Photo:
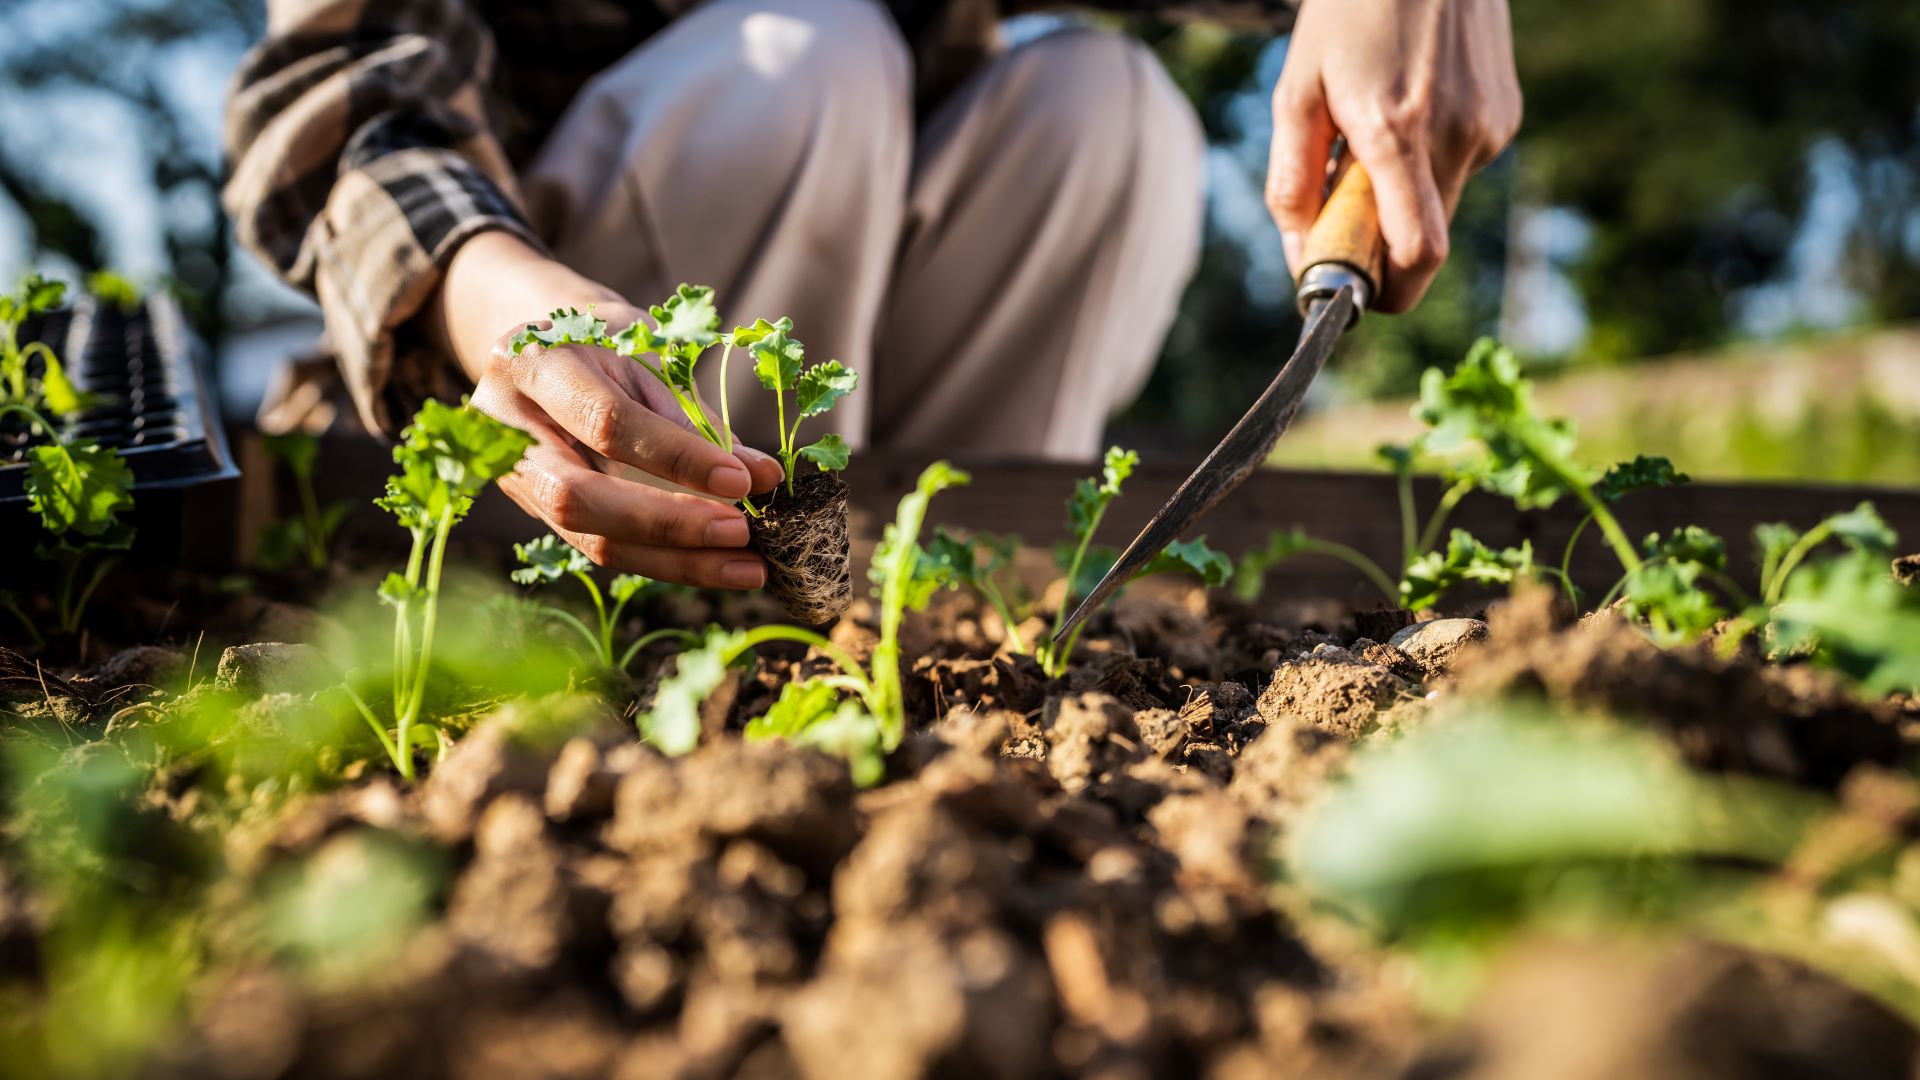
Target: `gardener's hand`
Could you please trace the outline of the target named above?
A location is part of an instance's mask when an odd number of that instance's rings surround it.
[[[733,505],[609,475],[602,463],[623,464],[685,488],[732,501],[773,487],[783,476],[774,458],[742,446],[731,455],[696,434],[667,391],[634,362],[603,349],[580,346],[530,348],[515,357],[506,344],[518,330],[556,308],[593,306],[598,316],[620,327],[644,314],[610,291],[553,262],[508,233],[490,232],[471,238],[458,250],[428,311],[428,331],[456,356],[477,385],[471,400],[478,409],[533,434],[540,441],[499,486],[524,509],[544,521],[597,564],[662,580],[713,588],[757,588],[765,582],[765,563],[746,548],[749,532],[742,512]]]
[[[1389,263],[1375,309],[1404,312],[1418,302],[1449,253],[1448,224],[1468,177],[1496,157],[1516,133],[1521,119],[1521,97],[1513,59],[1507,0],[1305,0],[1273,99],[1274,129],[1265,199],[1282,234],[1289,264],[1299,272],[1305,235],[1321,208],[1329,150],[1336,135],[1344,135],[1352,154],[1371,174]]]

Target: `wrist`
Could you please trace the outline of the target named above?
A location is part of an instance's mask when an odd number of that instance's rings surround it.
[[[553,308],[625,303],[620,295],[561,264],[509,231],[492,230],[471,237],[457,249],[448,263],[441,282],[424,311],[425,329],[434,345],[454,358],[470,378],[477,382],[483,373],[495,342],[504,334],[546,317]]]

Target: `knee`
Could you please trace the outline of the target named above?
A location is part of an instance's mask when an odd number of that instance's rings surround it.
[[[897,109],[904,115],[911,97],[911,53],[888,11],[876,0],[761,0],[740,20],[740,58],[747,77],[762,79],[778,103],[812,109],[841,107],[876,114]]]
[[[1016,49],[1006,57],[1013,83],[1025,91],[1018,96],[1019,124],[1033,152],[1066,168],[1077,164],[1111,170],[1118,176],[1150,169],[1196,175],[1205,150],[1204,133],[1195,110],[1150,50],[1128,35],[1102,29],[1080,28],[1054,32]]]

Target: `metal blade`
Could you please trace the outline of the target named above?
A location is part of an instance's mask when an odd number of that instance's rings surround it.
[[[1133,540],[1110,570],[1054,632],[1053,641],[1064,641],[1084,618],[1097,609],[1148,562],[1204,514],[1240,485],[1267,457],[1296,414],[1307,391],[1350,322],[1354,311],[1352,286],[1343,286],[1334,295],[1314,303],[1294,354],[1254,404]]]

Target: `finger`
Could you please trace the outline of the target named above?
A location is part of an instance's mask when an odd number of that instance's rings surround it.
[[[1449,254],[1448,213],[1427,147],[1411,138],[1383,129],[1358,137],[1348,134],[1355,158],[1365,166],[1372,178],[1381,233],[1387,248],[1387,271],[1375,309],[1389,313],[1405,312],[1417,304]]]
[[[746,497],[753,489],[753,476],[739,458],[633,400],[602,368],[587,359],[562,357],[564,350],[551,350],[518,367],[518,387],[580,444],[604,456],[688,488],[732,500]]]
[[[766,580],[766,565],[758,556],[743,550],[667,547],[612,541],[603,536],[570,533],[562,530],[558,533],[598,565],[621,572],[637,574],[655,580],[704,588],[744,590],[762,587]]]
[[[630,396],[666,419],[690,432],[696,430],[669,390],[658,379],[647,373],[637,364],[616,366],[614,373],[616,384],[626,388]],[[771,490],[784,479],[784,470],[776,458],[739,442],[736,435],[732,452],[747,468],[752,479],[752,491],[757,494]]]
[[[752,477],[754,494],[770,491],[784,479],[784,470],[777,458],[736,442],[733,452],[747,467]]]
[[[1323,205],[1328,155],[1336,132],[1318,75],[1314,73],[1290,79],[1284,74],[1275,90],[1273,105],[1274,126],[1265,196],[1270,213],[1280,229],[1289,267],[1298,275],[1306,235]]]
[[[560,531],[604,538],[609,541],[667,547],[704,548],[744,548],[749,540],[746,519],[733,506],[693,495],[669,492],[603,474],[566,449],[544,445],[531,449],[512,474],[502,479],[501,487],[520,504]]]

